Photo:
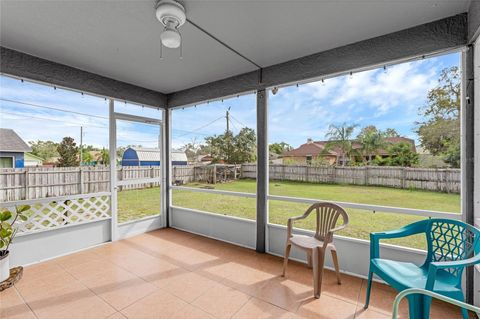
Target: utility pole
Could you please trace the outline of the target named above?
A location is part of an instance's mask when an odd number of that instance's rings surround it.
[[[82,166],[83,160],[83,126],[81,126],[80,129],[80,166]]]
[[[226,130],[227,132],[231,131],[229,129],[229,112],[231,107],[229,107],[226,112]]]
[[[227,111],[226,112],[226,127],[227,145],[227,163],[231,162],[230,161],[230,151],[231,149],[230,144],[230,129],[229,120],[230,122],[229,116],[229,112],[231,108],[232,107],[228,107]]]

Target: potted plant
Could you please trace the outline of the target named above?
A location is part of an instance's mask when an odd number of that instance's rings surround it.
[[[0,282],[1,282],[9,278],[10,273],[9,262],[9,247],[13,240],[16,234],[18,229],[14,227],[15,223],[19,220],[26,221],[28,218],[24,213],[31,208],[29,205],[24,205],[20,206],[16,206],[14,213],[7,209],[0,212]]]

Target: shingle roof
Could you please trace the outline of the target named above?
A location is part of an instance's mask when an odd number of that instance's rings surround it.
[[[8,129],[0,128],[0,151],[7,152],[28,152],[33,151],[20,137],[14,130]]]

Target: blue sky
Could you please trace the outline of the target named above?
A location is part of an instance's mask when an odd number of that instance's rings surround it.
[[[296,147],[306,142],[309,137],[318,140],[324,139],[329,125],[346,123],[358,125],[356,133],[364,126],[373,124],[380,129],[395,128],[401,135],[418,140],[414,132],[415,122],[422,120],[418,111],[419,107],[425,104],[427,94],[430,89],[436,86],[439,73],[443,68],[459,65],[461,56],[458,52],[452,54],[410,62],[373,70],[346,75],[302,85],[280,88],[276,95],[269,94],[269,143],[284,141]],[[244,125],[255,129],[255,108],[256,98],[253,94],[221,101],[199,105],[195,108],[176,109],[173,114],[173,127],[185,131],[195,131],[195,133],[177,131],[173,133],[173,145],[182,145],[193,140],[202,141],[205,136],[222,133],[226,127],[225,112],[229,106],[233,117],[233,129],[235,133]],[[194,129],[213,121],[214,123],[196,132]]]
[[[460,64],[460,53],[455,53],[387,67],[386,73],[382,68],[329,79],[280,89],[276,95],[269,94],[269,143],[284,141],[296,147],[310,138],[317,140],[324,139],[329,125],[343,123],[356,124],[360,127],[373,124],[382,129],[395,128],[401,135],[417,139],[413,131],[416,122],[421,120],[417,109],[425,103],[428,90],[436,86],[439,73],[444,68]],[[73,136],[78,142],[80,135],[80,126],[84,127],[84,143],[100,147],[108,147],[108,102],[101,98],[27,82],[0,75],[0,127],[15,129],[24,140],[53,140],[58,142],[65,136]],[[173,146],[178,148],[189,142],[201,143],[206,136],[223,133],[226,126],[225,111],[230,108],[232,130],[236,133],[244,126],[256,128],[256,95],[251,94],[173,111]],[[156,146],[159,132],[157,127],[119,122],[118,145],[134,144],[149,147]],[[161,118],[161,111],[116,101],[115,111],[150,117]],[[65,112],[39,107],[44,106],[67,111]],[[69,110],[89,115],[68,113]],[[30,103],[38,106],[25,105],[16,102]]]

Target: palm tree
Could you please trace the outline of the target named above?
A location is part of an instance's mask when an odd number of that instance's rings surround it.
[[[371,163],[373,155],[376,154],[379,149],[386,147],[385,137],[384,133],[378,130],[373,126],[367,126],[361,131],[357,138],[361,145],[361,150],[368,163]]]
[[[342,166],[345,166],[347,155],[349,159],[352,155],[353,151],[352,141],[351,137],[357,125],[347,125],[345,122],[341,125],[337,126],[333,124],[329,126],[329,130],[326,136],[329,141],[326,146],[326,149],[330,149],[334,147],[340,148],[342,152]]]

